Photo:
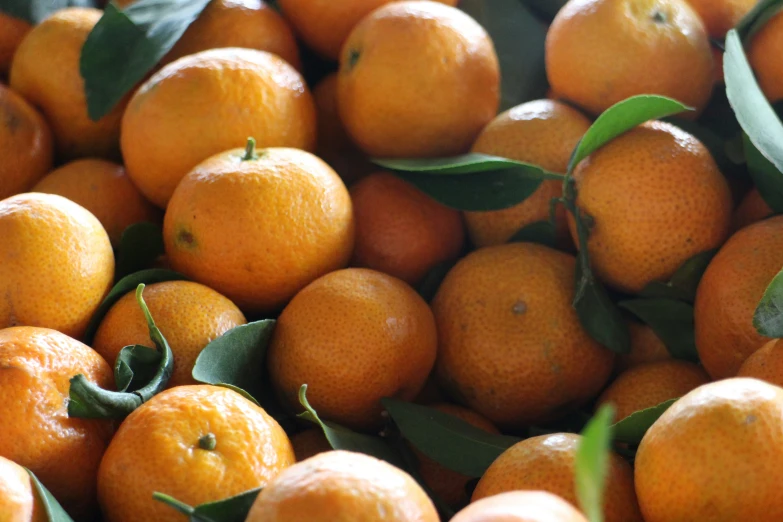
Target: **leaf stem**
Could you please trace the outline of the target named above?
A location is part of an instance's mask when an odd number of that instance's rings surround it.
[[[193,516],[196,512],[195,508],[168,495],[158,492],[154,492],[152,496],[156,500],[165,504],[183,514],[187,516]]]

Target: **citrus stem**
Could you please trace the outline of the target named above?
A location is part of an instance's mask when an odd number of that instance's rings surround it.
[[[248,161],[258,159],[258,157],[255,151],[256,147],[256,140],[252,137],[248,137],[245,151],[245,155],[242,157],[242,161]]]
[[[201,437],[198,442],[199,448],[204,450],[211,451],[215,449],[216,445],[216,436],[212,433],[208,433]]]
[[[196,509],[168,495],[162,494],[164,493],[154,492],[152,498],[167,505],[187,516],[191,516],[195,514]]]

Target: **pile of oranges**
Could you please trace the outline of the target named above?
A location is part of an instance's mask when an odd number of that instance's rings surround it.
[[[618,421],[676,399],[636,443],[615,442],[606,464],[602,511],[606,522],[783,521],[783,345],[758,333],[752,317],[766,289],[783,265],[783,224],[739,161],[730,177],[695,124],[724,91],[721,41],[754,7],[756,0],[568,0],[550,23],[544,46],[549,95],[500,110],[505,60],[488,30],[451,0],[277,0],[212,0],[137,87],[98,120],[89,116],[82,49],[105,11],[97,7],[64,7],[36,24],[5,14],[0,4],[0,521],[68,520],[93,522],[216,520],[295,522],[587,522],[574,480],[583,424],[595,410],[610,403]],[[557,175],[546,179],[521,204],[490,210],[450,208],[372,160],[418,159],[424,165],[471,153],[507,158],[573,178],[577,217],[563,205],[564,185]],[[630,352],[618,354],[597,341],[574,306],[585,249],[594,275],[617,301],[643,296],[651,284],[667,283],[688,260],[715,251],[692,297],[675,301],[692,312],[693,355],[685,358],[656,326],[627,313]],[[450,468],[400,435],[384,404],[386,398],[416,404],[448,417],[476,440],[512,440],[478,478]],[[666,96],[693,109],[663,121],[648,121],[611,140],[570,170],[571,155],[598,115],[637,94]],[[783,10],[745,40],[748,60],[769,103],[783,100]],[[247,346],[262,354],[255,364],[235,370],[265,397],[251,396],[235,382],[208,384],[194,372],[207,346],[220,348],[215,365],[236,366]],[[123,281],[115,257],[138,254],[127,233],[141,222],[160,232],[162,254]],[[88,416],[75,414],[72,381],[77,374],[104,391]],[[109,407],[157,377],[162,383],[125,417]],[[394,438],[405,465],[380,460],[358,450]],[[243,513],[193,512],[194,507],[248,494]],[[518,231],[547,221],[553,226],[550,244],[517,240]],[[173,369],[145,372],[164,352],[153,322],[173,353]],[[329,425],[324,430],[297,416],[306,408]],[[154,1],[113,0],[118,10]],[[577,218],[586,224],[590,237],[581,242]],[[340,436],[359,441],[351,449],[334,441]],[[138,298],[128,280],[146,284]]]

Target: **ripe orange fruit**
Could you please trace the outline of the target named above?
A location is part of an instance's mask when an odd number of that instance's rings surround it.
[[[700,111],[709,101],[713,84],[713,61],[706,29],[698,16],[684,0],[570,0],[558,13],[549,29],[546,40],[546,64],[547,76],[554,91],[596,116],[614,104],[634,95],[653,94],[671,97]]]
[[[338,101],[341,118],[350,135],[364,152],[375,157],[414,157],[447,156],[467,152],[480,131],[496,114],[499,103],[499,67],[493,44],[488,34],[476,21],[460,10],[434,2],[408,1],[391,3],[372,12],[353,29],[341,52],[338,86]]]
[[[285,15],[307,45],[326,58],[337,60],[344,42],[348,37],[352,29],[366,16],[376,9],[384,5],[397,0],[280,0],[279,4]],[[457,0],[436,0],[453,7],[457,4]]]
[[[322,417],[355,429],[374,429],[381,425],[383,408],[380,401],[384,396],[411,401],[422,388],[434,364],[437,344],[435,323],[428,304],[407,285],[398,279],[372,270],[353,268],[330,273],[314,281],[295,296],[280,315],[269,348],[267,363],[272,384],[280,399],[290,410],[302,411],[297,398],[302,384],[308,384],[308,401]]]
[[[610,142],[579,164],[574,174],[578,191],[577,204],[581,211],[592,219],[592,225],[588,243],[589,254],[595,273],[605,282],[617,289],[629,293],[638,293],[652,281],[667,281],[683,263],[695,255],[720,246],[728,236],[732,209],[732,200],[728,185],[708,150],[696,138],[672,125],[664,122],[647,122]],[[569,224],[573,240],[578,243],[573,218],[569,214]]]
[[[98,159],[84,159],[73,161],[49,173],[33,187],[31,191],[60,195],[82,206],[96,216],[108,234],[113,245],[118,247],[123,232],[130,225],[141,222],[160,223],[162,217],[159,210],[146,200],[132,183],[121,165]]]
[[[434,265],[458,258],[464,243],[464,226],[459,212],[442,205],[407,182],[387,172],[377,172],[361,180],[350,189],[356,223],[356,241],[351,264],[355,266],[370,268],[392,275],[412,285],[417,285]]]
[[[111,422],[69,417],[67,412],[69,379],[81,373],[90,381],[108,389],[113,384],[112,369],[98,354],[87,346],[54,330],[32,327],[13,327],[0,330],[0,400],[0,419],[4,420],[0,436],[0,455],[30,469],[71,515],[78,520],[90,520],[90,516],[96,514],[96,476],[99,463],[113,430]]]
[[[234,327],[247,323],[244,315],[230,300],[212,289],[197,283],[185,281],[170,281],[148,285],[144,290],[144,299],[156,324],[168,342],[174,355],[174,371],[169,382],[169,387],[196,383],[191,374],[196,360],[202,349],[210,342]],[[96,332],[92,345],[113,367],[119,354],[123,347],[137,344],[154,348],[153,342],[149,337],[147,322],[136,300],[135,292],[129,292],[113,305],[101,322]]]
[[[549,100],[538,100],[525,103],[502,113],[486,126],[473,145],[472,151],[508,158],[533,164],[556,173],[565,173],[573,150],[589,127],[591,122],[578,111],[561,102]],[[533,194],[521,203],[508,209],[488,212],[466,212],[465,217],[470,237],[474,245],[481,247],[505,243],[517,232],[525,226],[538,221],[547,221],[550,217],[551,200],[562,196],[562,182],[546,179]],[[565,210],[560,204],[556,211],[556,223],[559,242],[565,245],[570,243]]]
[[[277,55],[297,69],[301,69],[301,64],[296,40],[291,29],[275,9],[262,0],[219,0],[209,2],[204,10],[185,32],[161,62],[167,64],[184,56],[216,48],[246,48],[269,52]]]
[[[10,72],[10,86],[43,112],[53,132],[57,151],[62,160],[90,156],[113,158],[118,156],[120,125],[125,103],[120,103],[108,114],[98,121],[93,121],[88,117],[84,85],[80,72],[80,56],[82,47],[93,27],[101,17],[102,11],[97,9],[73,7],[59,10],[28,32],[17,49]]]
[[[622,354],[617,357],[616,369],[621,372],[640,365],[650,363],[669,360],[671,359],[671,355],[666,346],[652,329],[647,325],[642,324],[635,321],[628,321],[628,325],[630,337],[631,351],[627,354]]]
[[[6,522],[47,522],[47,517],[44,508],[36,494],[29,474],[24,468],[0,455],[0,510]]]
[[[114,276],[114,259],[109,238],[97,219],[82,207],[60,196],[30,193],[17,195],[0,201],[0,294],[5,297],[0,302],[0,328],[19,325],[48,327],[77,338],[83,334],[89,320],[111,287]]]
[[[783,99],[783,65],[779,59],[780,50],[783,46],[783,12],[777,14],[766,23],[751,39],[749,50],[749,60],[756,74],[757,80],[768,99],[773,102]]]
[[[574,476],[575,459],[581,436],[569,433],[559,433],[533,437],[520,442],[505,451],[492,463],[478,483],[472,497],[473,502],[488,497],[513,490],[543,490],[559,496],[574,505],[578,505],[575,489]],[[617,454],[612,453],[610,457],[603,502],[605,522],[642,522],[633,485],[633,471],[630,465]]]
[[[290,438],[297,462],[300,462],[321,453],[329,451],[333,449],[320,428],[309,428],[295,434]]]
[[[53,162],[53,146],[51,132],[48,125],[41,115],[20,96],[10,89],[0,84],[0,156],[3,160],[0,164],[0,200],[27,191],[39,179],[51,169]]]
[[[467,492],[467,485],[471,478],[445,467],[413,448],[419,464],[418,471],[421,478],[438,499],[453,507],[465,505],[469,500],[469,496]],[[500,433],[492,423],[482,416],[468,409],[446,403],[440,403],[429,406],[439,411],[449,414],[489,433],[496,434]]]
[[[677,401],[650,427],[639,446],[635,462],[636,490],[645,522],[666,522],[674,520],[753,520],[764,522],[783,520],[783,499],[780,495],[779,483],[783,478],[783,450],[780,444],[780,435],[783,429],[783,389],[755,379],[724,379],[699,387]]]
[[[172,197],[164,219],[164,237],[167,256],[173,268],[225,295],[247,313],[253,314],[273,312],[281,308],[295,293],[320,276],[347,265],[354,243],[354,225],[350,195],[337,174],[320,159],[304,151],[285,148],[270,148],[248,153],[242,149],[235,149],[209,158],[185,176]]]
[[[368,522],[382,520],[388,522],[439,522],[439,517],[432,502],[418,484],[405,472],[387,463],[367,455],[345,451],[331,451],[316,456],[296,464],[284,471],[260,493],[247,516],[246,522],[289,522],[298,521],[321,522]]]
[[[164,67],[139,88],[131,100],[122,122],[121,146],[129,176],[149,200],[161,207],[165,207],[180,180],[201,161],[241,144],[250,136],[254,136],[261,147],[278,146],[312,149],[315,144],[315,112],[313,100],[300,74],[284,60],[270,53],[247,49],[228,48],[211,50],[184,57]]]
[[[758,0],[687,0],[687,2],[701,18],[705,26],[710,37],[716,39],[720,39],[724,38],[727,32],[738,24],[741,20],[754,6]]]
[[[668,400],[678,398],[698,387],[710,381],[708,375],[697,365],[683,361],[673,360],[664,361],[640,365],[623,372],[602,394],[598,400],[599,404],[612,404],[615,409],[615,420],[620,421],[635,412],[656,406]]]
[[[701,362],[710,376],[715,380],[735,376],[742,363],[767,340],[758,333],[753,325],[753,316],[767,286],[779,271],[783,257],[783,216],[767,219],[744,228],[735,233],[712,260],[700,282],[695,301],[695,333],[696,345]]]
[[[446,276],[432,304],[438,328],[439,344],[437,370],[443,388],[465,405],[501,426],[516,427],[555,419],[595,396],[607,381],[612,370],[614,354],[591,339],[581,325],[573,307],[575,260],[573,256],[537,244],[515,243],[479,249],[461,260]]]
[[[543,491],[511,491],[478,500],[462,510],[453,518],[451,522],[587,522],[587,520],[575,507],[556,495]]]
[[[290,442],[282,428],[260,407],[233,391],[222,387],[205,385],[175,387],[161,392],[134,411],[124,420],[106,451],[98,472],[98,496],[106,522],[136,521],[179,522],[183,516],[171,508],[153,499],[153,492],[161,492],[193,506],[230,497],[254,488],[267,486],[283,470],[295,462]]]
[[[11,62],[17,48],[24,37],[28,33],[32,27],[29,23],[24,20],[2,13],[0,16],[0,77],[5,77],[10,70]]]
[[[732,220],[732,230],[735,231],[762,220],[763,220],[775,214],[763,198],[757,188],[753,187],[744,197],[734,212]]]
[[[781,353],[783,346],[780,339],[775,339],[766,343],[759,349],[749,356],[741,366],[737,374],[738,377],[747,377],[759,379],[778,386],[783,386],[783,353]]]

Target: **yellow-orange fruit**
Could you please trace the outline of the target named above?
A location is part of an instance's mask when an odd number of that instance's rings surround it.
[[[587,522],[586,518],[572,505],[556,495],[543,491],[509,491],[481,499],[471,504],[455,515],[451,522]]]
[[[297,462],[302,461],[321,453],[334,450],[333,449],[320,428],[309,428],[295,434],[290,438]]]
[[[783,99],[783,64],[779,58],[783,44],[783,11],[773,17],[752,37],[749,48],[749,60],[756,74],[757,79],[763,91],[768,99],[773,102]]]
[[[693,8],[703,21],[710,37],[719,40],[724,38],[727,32],[738,24],[742,19],[754,6],[758,0],[687,0],[687,3]]]
[[[738,371],[737,376],[742,377],[756,378],[777,386],[783,386],[783,346],[780,339],[776,339],[768,342],[747,358]]]
[[[24,20],[2,13],[0,16],[0,78],[5,77],[10,70],[12,60],[17,48],[26,34],[29,32],[32,27],[29,23]]]
[[[44,508],[33,487],[30,475],[24,468],[0,455],[0,512],[3,522],[49,522]]]
[[[630,337],[631,351],[627,354],[622,354],[617,357],[616,370],[621,372],[640,365],[650,363],[663,361],[671,359],[671,355],[666,346],[661,340],[650,326],[639,323],[635,321],[628,321],[628,326]]]
[[[757,188],[754,187],[746,194],[734,212],[732,219],[732,230],[735,232],[742,228],[767,218],[775,214],[763,198]]]

